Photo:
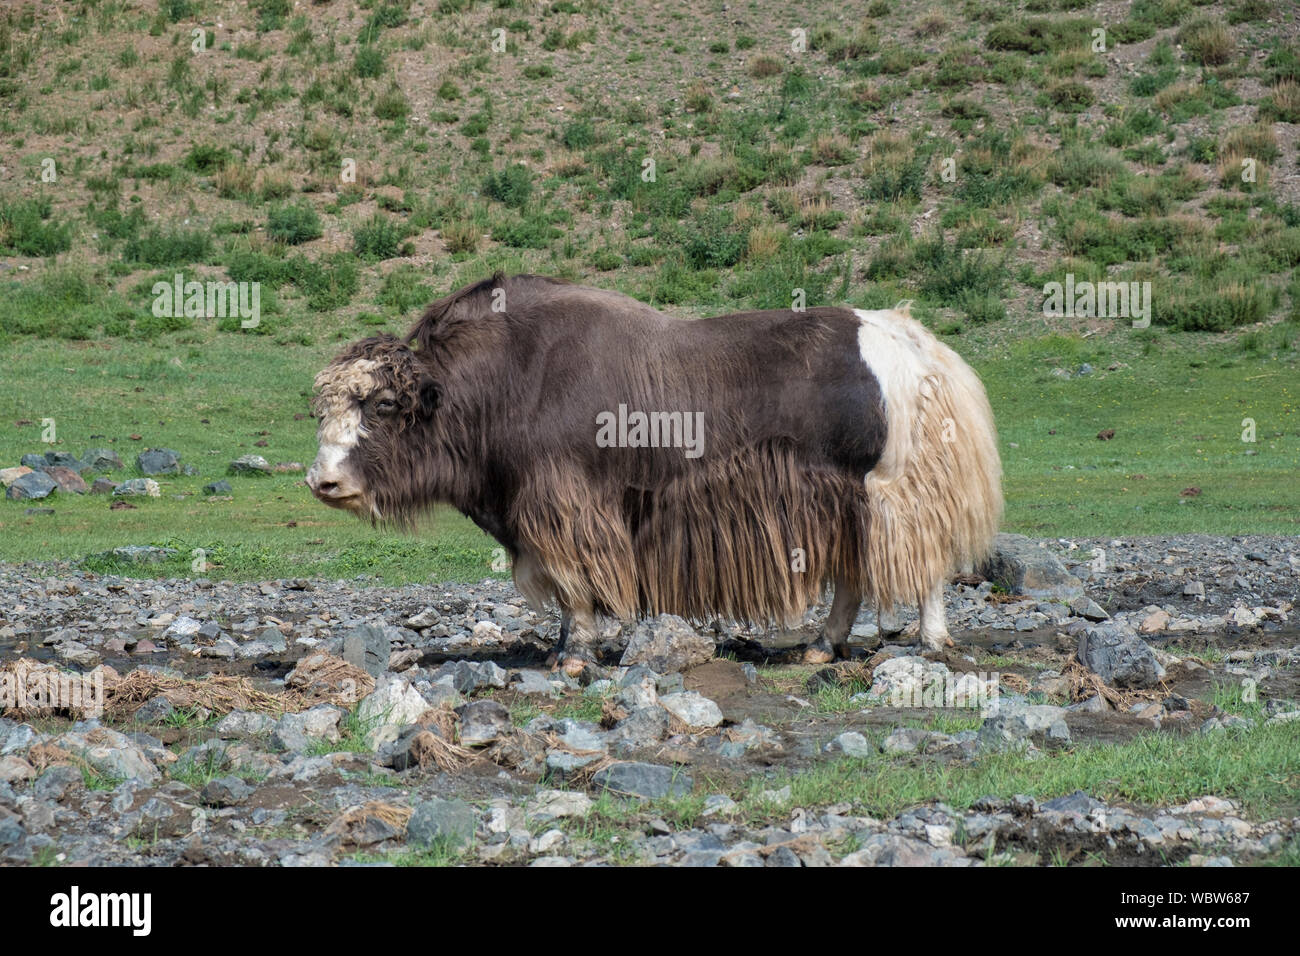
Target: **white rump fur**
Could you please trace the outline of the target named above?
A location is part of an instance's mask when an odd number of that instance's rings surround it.
[[[858,335],[862,357],[881,385],[888,431],[885,450],[879,463],[865,478],[872,521],[867,556],[872,593],[866,596],[879,609],[902,603],[932,607],[945,579],[957,569],[970,567],[989,552],[1002,515],[1001,467],[992,412],[983,387],[972,368],[910,315],[905,305],[891,310],[855,310],[862,323]],[[947,635],[941,618],[924,623],[922,638]]]

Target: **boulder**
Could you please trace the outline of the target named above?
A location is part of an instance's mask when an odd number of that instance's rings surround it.
[[[1031,596],[1043,600],[1073,600],[1083,594],[1083,583],[1069,573],[1055,554],[1025,536],[1001,533],[996,536],[993,551],[980,568],[980,574],[1014,594]]]

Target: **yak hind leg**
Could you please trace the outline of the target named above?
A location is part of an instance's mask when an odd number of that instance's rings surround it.
[[[919,634],[921,646],[926,650],[941,652],[946,648],[954,645],[947,628],[943,596],[943,581],[936,583],[920,604]]]
[[[821,635],[804,650],[803,663],[818,664],[828,663],[837,658],[846,659],[850,656],[847,638],[858,613],[862,600],[860,593],[841,580],[836,582],[833,603]]]
[[[572,676],[577,676],[589,665],[596,662],[596,651],[599,635],[594,611],[590,607],[572,608],[561,606],[560,636],[548,661],[551,667],[559,666]]]

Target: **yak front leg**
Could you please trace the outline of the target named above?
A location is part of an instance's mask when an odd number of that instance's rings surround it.
[[[858,613],[862,599],[861,594],[843,581],[836,581],[834,599],[822,633],[817,640],[806,649],[803,656],[803,662],[817,664],[828,663],[837,658],[846,659],[850,656],[847,638]]]
[[[948,633],[943,600],[943,581],[936,583],[922,601],[919,608],[920,617],[919,628],[920,643],[924,649],[938,652],[954,644]]]

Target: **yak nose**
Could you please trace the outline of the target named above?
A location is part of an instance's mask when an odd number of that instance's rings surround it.
[[[336,501],[345,499],[355,496],[360,490],[344,476],[336,474],[325,474],[315,466],[307,472],[306,481],[309,488],[315,496],[323,501]]]

